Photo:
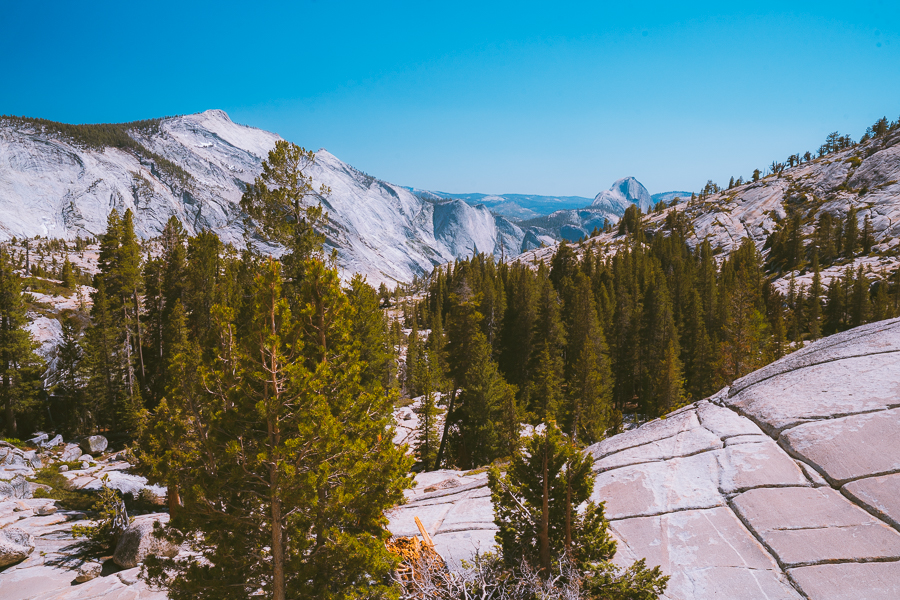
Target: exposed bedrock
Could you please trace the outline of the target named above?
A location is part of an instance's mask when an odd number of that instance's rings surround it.
[[[606,502],[606,513],[620,545],[616,560],[624,564],[643,557],[672,576],[665,597],[680,600],[723,598],[746,600],[866,598],[872,600],[900,599],[900,318],[871,324],[816,342],[740,380],[710,398],[587,448],[594,460],[596,479],[593,500]],[[494,523],[485,474],[469,476],[451,470],[417,475],[417,487],[407,493],[408,503],[390,512],[391,530],[398,535],[415,535],[414,516],[419,516],[445,558],[453,564],[493,545]]]

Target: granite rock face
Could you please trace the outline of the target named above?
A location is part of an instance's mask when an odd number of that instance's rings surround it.
[[[873,323],[817,342],[739,380],[712,397],[590,447],[596,477],[593,500],[605,502],[606,513],[619,544],[616,560],[624,565],[642,557],[671,576],[665,597],[671,600],[728,598],[743,600],[860,598],[886,600],[900,597],[900,319]],[[492,509],[484,475],[465,476],[454,471],[418,474],[415,488],[407,493],[408,502],[388,514],[395,535],[415,535],[414,516],[419,516],[442,554],[454,563],[493,546]],[[428,492],[451,477],[459,484]]]
[[[0,530],[0,567],[4,567],[25,560],[34,549],[35,545],[33,536],[19,528],[6,528]]]
[[[164,539],[159,538],[154,535],[154,529],[157,522],[163,524],[168,522],[168,514],[163,513],[138,518],[122,533],[114,553],[114,562],[120,566],[127,568],[134,568],[144,561],[150,555],[158,556],[173,557],[177,554],[179,549]]]

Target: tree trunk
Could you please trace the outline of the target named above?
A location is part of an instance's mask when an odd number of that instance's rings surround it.
[[[571,467],[571,461],[566,466],[566,507],[565,530],[565,552],[567,560],[571,560],[572,535],[572,502]]]
[[[283,543],[283,532],[281,508],[281,504],[278,494],[278,481],[277,468],[273,465],[270,470],[271,509],[273,581],[273,600],[285,600],[285,559]]]
[[[177,484],[173,483],[169,483],[167,487],[167,501],[170,517],[174,519],[181,506],[181,501],[178,489]]]
[[[546,442],[543,449],[542,466],[542,471],[543,487],[540,528],[539,532],[540,554],[540,564],[542,573],[545,578],[550,576],[551,562],[549,540],[549,484],[548,479],[549,475],[548,470],[548,450]]]
[[[142,347],[142,336],[140,320],[140,304],[136,288],[133,293],[133,297],[135,309],[135,315],[137,335],[137,345],[141,370],[141,380],[145,382],[146,378]]]
[[[122,298],[123,302],[125,337],[124,347],[126,354],[126,358],[127,362],[126,367],[126,373],[129,398],[133,398],[134,387],[131,354],[131,344],[130,331],[128,324],[127,304],[125,303],[124,298]]]
[[[456,395],[456,390],[454,389],[451,393],[450,400],[445,418],[444,426],[439,448],[433,469],[434,470],[438,470],[442,461],[445,450],[447,437]]]
[[[17,437],[17,425],[11,399],[8,394],[5,403],[6,430],[9,437]]]

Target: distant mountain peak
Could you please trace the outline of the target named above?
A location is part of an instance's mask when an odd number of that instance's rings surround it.
[[[593,201],[592,206],[606,209],[615,208],[625,208],[629,204],[634,204],[640,207],[642,211],[647,212],[652,206],[653,202],[649,191],[635,178],[630,176],[618,180],[607,190],[600,192]]]

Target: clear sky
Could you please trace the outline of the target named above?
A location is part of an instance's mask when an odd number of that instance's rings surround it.
[[[222,108],[236,121],[269,130],[310,149],[324,148],[363,171],[394,183],[450,192],[521,193],[592,196],[618,178],[633,174],[653,192],[698,189],[710,178],[720,184],[796,152],[815,150],[832,130],[858,137],[879,117],[900,118],[900,4],[895,0],[756,2],[501,2],[457,0],[450,2],[253,1],[93,2],[5,2],[1,12],[0,114],[28,115],[68,122],[114,122]]]

